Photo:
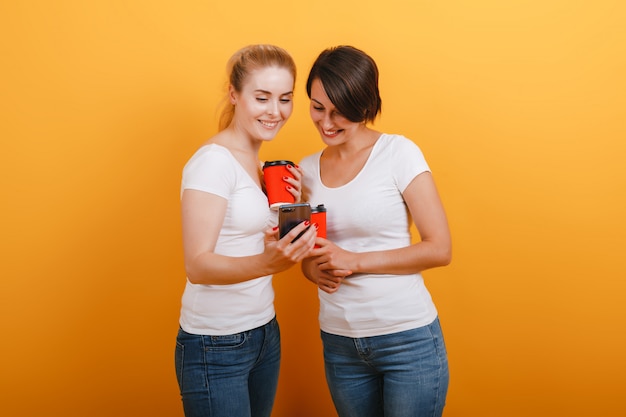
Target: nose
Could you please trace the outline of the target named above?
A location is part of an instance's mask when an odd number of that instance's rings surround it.
[[[321,125],[325,130],[329,130],[329,128],[333,127],[334,123],[332,119],[332,115],[328,113],[325,113],[322,118],[321,121]]]
[[[268,100],[267,113],[267,114],[271,115],[275,115],[278,114],[278,102],[275,100],[270,100],[269,102]]]

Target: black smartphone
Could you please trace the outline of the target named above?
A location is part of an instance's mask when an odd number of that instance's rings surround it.
[[[288,232],[296,226],[304,221],[310,221],[311,217],[311,208],[309,203],[296,203],[294,204],[287,204],[279,206],[279,234],[280,238],[284,237]],[[292,242],[298,239],[307,229],[306,229],[296,237]]]

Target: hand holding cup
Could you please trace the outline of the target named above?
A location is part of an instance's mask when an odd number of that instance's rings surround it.
[[[286,160],[277,160],[273,161],[266,161],[263,166],[263,177],[269,204],[272,209],[276,209],[282,205],[295,203],[295,197],[288,189],[289,184],[286,183],[284,179],[286,177],[294,178],[292,174],[287,167],[288,165],[295,166],[293,162]]]

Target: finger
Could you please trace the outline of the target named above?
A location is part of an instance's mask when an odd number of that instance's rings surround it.
[[[333,275],[334,277],[342,279],[352,274],[353,273],[351,270],[347,270],[333,269],[334,270],[329,270],[329,273]]]
[[[321,237],[317,237],[315,242],[318,247],[319,245],[319,248],[324,248],[324,247],[329,245],[331,243],[325,238]]]
[[[320,257],[325,254],[325,250],[324,252],[323,248],[319,248],[316,246],[319,238],[316,238],[314,241],[314,248],[311,252],[311,256],[314,257],[318,258]],[[318,262],[315,263],[322,263],[321,260],[318,259]]]
[[[286,175],[282,178],[285,183],[287,183],[287,188],[288,190],[290,186],[291,187],[299,192],[301,188],[301,174],[296,169],[292,167],[290,171],[291,175]],[[288,168],[289,170],[289,165]]]
[[[314,224],[310,224],[310,226],[302,237],[306,242],[306,246],[310,246],[311,250],[313,248],[316,242],[319,225],[316,223],[312,223]]]
[[[283,177],[283,181],[289,186],[299,189],[300,187],[301,182],[300,179],[294,178],[286,175],[286,176]]]
[[[290,230],[280,241],[286,241],[292,244],[296,242],[298,238],[304,236],[305,232],[310,225],[310,221],[304,221],[299,224]]]
[[[332,287],[334,287],[340,284],[343,278],[331,276],[326,276],[324,280],[324,282],[328,285]]]
[[[318,284],[318,288],[323,291],[329,294],[332,294],[334,292],[333,290],[326,287]]]
[[[295,166],[289,165],[288,164],[287,169],[295,179],[295,180],[299,182],[301,180],[302,174],[302,169],[297,165]]]
[[[314,247],[316,231],[311,228],[308,229],[298,240],[290,244],[293,250],[294,258],[296,258],[296,262],[299,262],[306,258],[311,256],[311,253]]]
[[[337,291],[339,287],[339,285],[334,283],[330,283],[323,281],[320,282],[322,283],[318,283],[318,287],[324,291],[328,293],[333,293]]]
[[[269,228],[264,231],[266,238],[270,238],[273,237],[277,238],[279,232],[279,228],[278,226],[274,226],[276,227]]]
[[[294,187],[296,186],[287,185],[286,187],[287,191],[293,195],[295,199],[295,201],[300,201],[301,195],[299,188]]]

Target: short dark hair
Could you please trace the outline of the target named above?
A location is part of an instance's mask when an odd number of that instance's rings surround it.
[[[379,93],[378,82],[379,74],[377,66],[374,60],[364,52],[354,47],[342,45],[326,49],[318,57],[311,68],[308,78],[306,87],[308,97],[311,98],[311,87],[314,80],[319,78],[328,97],[342,115],[352,122],[373,122],[381,111],[382,101]]]

